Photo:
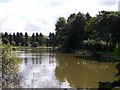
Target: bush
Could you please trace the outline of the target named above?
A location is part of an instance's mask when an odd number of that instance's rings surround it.
[[[25,46],[29,46],[30,45],[29,42],[25,42]]]
[[[10,41],[6,38],[3,38],[2,40],[3,44],[8,44],[9,42]]]
[[[17,56],[16,52],[11,49],[13,48],[10,44],[4,45],[6,44],[3,44],[2,49],[2,88],[18,88],[19,87],[19,83],[18,80],[19,80],[17,72],[18,72],[18,64],[20,60],[19,59]]]
[[[15,46],[16,44],[16,42],[15,41],[11,41],[11,45]]]
[[[20,43],[18,43],[18,46],[22,46],[22,44]]]
[[[39,43],[37,42],[33,42],[32,47],[38,47],[39,45]]]
[[[120,43],[119,43],[116,48],[114,52],[116,53],[114,53],[116,57],[120,57]]]

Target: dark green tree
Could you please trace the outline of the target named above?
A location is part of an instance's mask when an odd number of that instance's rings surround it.
[[[29,39],[28,35],[27,31],[26,33],[25,31],[25,46],[29,46],[30,45],[29,42],[28,37]]]
[[[18,43],[21,43],[21,46],[24,46],[24,39],[23,34],[24,33],[20,32],[20,42]]]
[[[25,32],[25,42],[28,42],[28,34],[29,33]]]
[[[10,44],[13,39],[12,35],[10,33],[9,36],[9,40]]]
[[[20,34],[21,33],[17,32],[15,40],[17,46],[20,46]]]
[[[2,38],[6,38],[9,39],[9,36],[7,32],[6,31]]]
[[[66,23],[66,19],[64,17],[60,17],[59,19],[58,17],[58,20],[55,25],[56,36],[58,44],[58,45],[62,45],[64,37],[65,29]]]
[[[17,41],[15,40],[16,38],[16,36],[14,32],[13,35],[13,41]]]
[[[39,45],[42,46],[43,44],[43,34],[41,32],[39,35]]]
[[[88,21],[92,18],[88,12],[87,13],[85,16],[86,17],[86,21]]]
[[[3,44],[9,44],[9,40],[7,38],[3,38],[2,40]]]
[[[56,46],[56,38],[53,32],[52,34],[50,31],[49,36],[49,46],[54,46],[52,47]]]
[[[79,49],[83,47],[82,43],[84,39],[84,30],[85,22],[85,18],[84,14],[82,14],[79,12],[76,16],[72,15],[74,16],[71,15],[70,17],[72,16],[74,19],[71,18],[72,19],[69,18],[67,19],[70,19],[66,21],[70,21],[72,22],[68,22],[69,26],[67,27],[68,31],[67,37],[66,35],[65,38],[63,45],[63,48],[67,50],[64,51],[73,52],[74,52],[74,51]],[[74,20],[72,21],[70,20]]]
[[[31,37],[31,43],[32,45],[34,41],[35,43],[35,34],[33,33]]]
[[[37,32],[36,35],[36,42],[39,42],[39,36]]]

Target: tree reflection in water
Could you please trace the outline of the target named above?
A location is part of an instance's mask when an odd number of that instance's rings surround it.
[[[21,86],[25,88],[52,88],[65,87],[63,88],[72,87],[78,88],[91,87],[98,87],[97,82],[102,81],[112,81],[116,79],[116,78],[113,77],[116,72],[115,69],[115,65],[112,63],[108,63],[96,62],[85,60],[75,58],[72,54],[68,54],[52,53],[51,51],[36,49],[32,49],[28,50],[19,57],[21,57],[23,61],[20,66],[20,71],[23,77],[22,80],[25,83],[21,82]],[[111,78],[112,77],[114,78]]]
[[[45,87],[50,88],[54,88],[65,87],[69,87],[69,85],[67,81],[61,82],[60,84],[59,79],[58,81],[55,75],[55,70],[57,65],[56,58],[55,59],[56,54],[54,53],[44,51],[36,50],[37,51],[33,50],[34,51],[30,50],[28,53],[28,51],[24,53],[25,54],[21,57],[23,61],[20,66],[20,70],[21,74],[23,77],[21,81],[21,86],[25,88],[47,88]]]
[[[112,63],[108,63],[98,62],[90,61],[86,60],[76,59],[71,55],[67,54],[59,54],[57,55],[56,56],[56,57],[59,61],[59,67],[57,67],[55,72],[56,72],[55,74],[58,80],[62,82],[64,82],[64,80],[67,80],[69,84],[70,82],[71,87],[82,88],[89,87],[87,88],[91,87],[94,88],[98,87],[98,84],[96,84],[100,81],[112,81],[116,79],[118,79],[113,77],[116,72],[115,67],[116,66]],[[112,77],[114,78],[111,78]]]

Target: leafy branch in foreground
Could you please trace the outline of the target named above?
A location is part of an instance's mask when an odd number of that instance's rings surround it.
[[[6,45],[7,44],[3,44],[2,47],[2,88],[18,88],[19,86],[19,78],[17,73],[18,69],[18,64],[20,60],[17,56],[16,52],[14,51],[13,50],[13,46],[12,46],[8,44]]]

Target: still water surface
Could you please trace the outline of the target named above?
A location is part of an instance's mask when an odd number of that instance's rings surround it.
[[[20,70],[19,73],[21,76],[21,81],[20,83],[21,87],[26,88],[87,88],[94,88],[98,87],[98,83],[96,82],[103,81],[112,81],[118,79],[113,76],[116,74],[115,64],[111,63],[96,62],[94,61],[85,60],[78,58],[75,57],[74,54],[58,53],[54,53],[49,50],[32,48],[30,49],[21,49],[18,51],[20,55],[19,57],[21,58],[22,62],[20,63],[19,70]]]

